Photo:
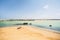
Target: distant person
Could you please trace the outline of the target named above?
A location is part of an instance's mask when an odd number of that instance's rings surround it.
[[[52,27],[52,25],[49,25],[49,27]]]

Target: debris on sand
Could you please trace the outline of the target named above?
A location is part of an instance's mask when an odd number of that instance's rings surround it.
[[[19,27],[16,29],[21,29],[23,27]]]

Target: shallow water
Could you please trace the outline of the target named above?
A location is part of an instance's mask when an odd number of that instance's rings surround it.
[[[60,31],[60,20],[41,20],[39,21],[0,21],[0,27],[12,26],[13,25],[23,23],[32,23],[32,25],[37,27],[50,29],[58,31]],[[48,25],[53,25],[51,27]]]

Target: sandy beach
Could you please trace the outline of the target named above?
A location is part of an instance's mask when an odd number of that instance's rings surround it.
[[[60,33],[56,33],[52,31],[42,29],[31,26],[25,25],[21,25],[23,26],[13,26],[0,28],[0,40],[60,40]],[[19,27],[20,27],[20,28],[19,29]]]

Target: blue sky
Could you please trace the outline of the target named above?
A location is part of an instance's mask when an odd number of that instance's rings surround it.
[[[0,19],[60,19],[60,0],[0,0]]]

